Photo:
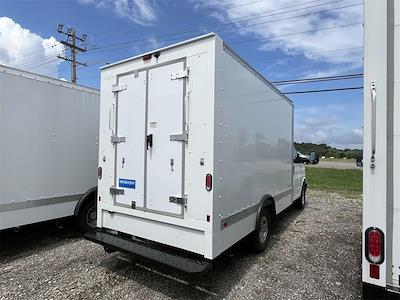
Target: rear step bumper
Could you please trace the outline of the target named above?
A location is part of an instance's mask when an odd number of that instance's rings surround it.
[[[160,263],[179,270],[189,273],[203,273],[212,269],[212,264],[210,261],[202,259],[192,259],[178,254],[163,251],[137,242],[131,239],[129,239],[103,231],[99,231],[85,234],[85,239],[102,245],[107,248],[125,253],[129,255],[135,255],[155,262]]]

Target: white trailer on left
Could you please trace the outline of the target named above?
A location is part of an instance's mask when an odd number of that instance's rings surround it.
[[[76,215],[80,228],[86,231],[95,225],[96,221],[97,166],[98,148],[99,94],[98,90],[0,65],[0,230]]]

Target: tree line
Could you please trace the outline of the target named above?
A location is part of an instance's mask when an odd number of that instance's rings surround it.
[[[320,156],[339,158],[355,159],[359,156],[362,156],[362,150],[358,149],[339,149],[329,146],[325,144],[301,143],[295,143],[295,146],[296,150],[304,154],[308,154],[313,151],[317,153]]]

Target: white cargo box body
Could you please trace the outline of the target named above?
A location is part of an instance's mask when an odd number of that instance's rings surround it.
[[[97,186],[98,130],[99,106],[99,91],[51,78],[3,66],[0,67],[0,230],[14,227],[73,215],[78,202],[86,193]]]
[[[103,176],[98,182],[99,193],[98,210],[98,227],[114,230],[193,252],[212,259],[254,230],[259,203],[266,194],[274,197],[277,214],[289,206],[301,191],[293,191],[293,165],[292,161],[293,129],[293,106],[291,102],[241,59],[215,33],[204,36],[155,51],[152,55],[136,57],[103,67],[101,73],[100,139],[99,162]],[[212,175],[212,188],[209,192],[206,187],[206,174]]]
[[[372,291],[370,287],[380,287],[398,293],[400,292],[400,184],[399,180],[400,174],[400,1],[394,0],[378,1],[374,0],[366,0],[364,6],[364,140],[363,163],[363,225],[362,280],[364,284],[364,292],[366,296]],[[379,298],[383,297],[382,293]]]

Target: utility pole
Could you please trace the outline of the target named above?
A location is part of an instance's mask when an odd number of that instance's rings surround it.
[[[71,52],[71,58],[65,57],[66,56],[57,55],[57,59],[58,58],[71,62],[71,80],[74,84],[77,81],[76,70],[77,65],[87,66],[87,64],[85,63],[78,62],[76,59],[77,52],[86,52],[86,49],[76,45],[76,40],[83,42],[87,41],[86,40],[87,35],[83,33],[80,37],[76,35],[76,31],[72,28],[68,28],[67,32],[63,30],[63,25],[61,24],[60,23],[57,29],[57,32],[66,36],[67,37],[66,41],[60,41],[60,43],[69,48]]]

